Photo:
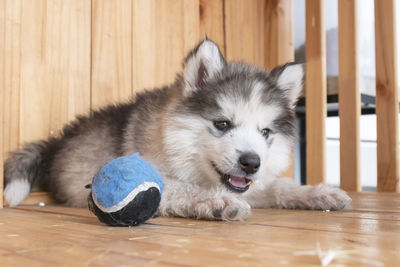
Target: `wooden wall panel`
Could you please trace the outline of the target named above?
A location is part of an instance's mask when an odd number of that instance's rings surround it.
[[[21,57],[20,92],[20,134],[21,142],[32,141],[50,135],[51,126],[50,120],[52,93],[51,88],[47,86],[47,82],[45,74],[46,62],[46,20],[46,0],[34,1],[21,1],[22,8],[21,31],[20,39],[21,45],[21,49],[20,53]]]
[[[180,59],[180,65],[182,65],[183,61],[189,51],[193,49],[195,45],[197,45],[200,40],[204,39],[204,36],[200,36],[200,4],[199,0],[183,0],[183,7],[182,11],[181,16],[183,16],[183,25],[184,29],[183,34],[180,38],[182,38],[184,43],[183,48],[183,58]]]
[[[358,16],[357,9],[357,0],[342,0],[338,2],[339,17],[338,22],[339,38],[338,42],[339,50],[339,75],[338,79],[339,91],[339,105],[340,127],[340,187],[347,191],[361,191],[360,166],[360,127],[361,101],[359,77],[358,37],[357,20]]]
[[[306,171],[307,183],[312,185],[322,183],[326,181],[326,155],[325,132],[325,120],[327,112],[326,107],[326,41],[325,32],[324,9],[324,0],[306,0],[306,94],[306,152]]]
[[[266,68],[271,69],[277,66],[294,60],[293,31],[293,0],[252,0],[248,1],[242,0],[225,1],[224,7],[225,17],[226,55],[229,60],[243,60]]]
[[[230,0],[225,2],[225,16],[226,56],[228,60],[241,60],[263,67],[265,66],[264,40],[265,30],[265,18],[264,16],[265,0],[251,0],[247,1],[239,0]]]
[[[265,37],[263,50],[265,51],[265,68],[271,69],[279,65],[281,65],[294,60],[294,34],[293,30],[294,26],[293,11],[293,0],[267,0],[264,9],[265,15]]]
[[[200,20],[199,15],[199,2],[187,0],[170,0],[166,1],[148,0],[135,0],[133,3],[133,45],[132,59],[133,65],[133,87],[135,92],[139,92],[145,88],[151,88],[168,84],[174,81],[176,73],[182,71],[182,62],[187,52],[196,45],[201,38],[199,36]]]
[[[225,56],[225,47],[224,24],[224,0],[200,0],[200,38],[202,38],[206,35],[215,42],[219,45],[221,51]]]
[[[132,0],[92,0],[92,40],[91,51],[92,55],[91,68],[92,73],[91,80],[91,98],[92,108],[103,106],[107,104],[125,100],[130,98],[133,92],[132,87]]]
[[[389,0],[383,1],[379,0],[375,0],[375,44],[376,66],[376,105],[377,127],[377,156],[378,178],[378,192],[399,192],[399,151],[398,128],[398,115],[399,111],[398,102],[397,63],[395,12],[395,0]]]
[[[16,149],[19,143],[19,122],[20,74],[20,60],[21,62],[20,54],[21,42],[20,38],[21,30],[21,1],[14,1],[9,0],[5,1],[1,1],[2,7],[0,11],[2,18],[2,27],[0,36],[1,56],[0,63],[3,69],[0,71],[1,79],[1,90],[3,94],[2,113],[2,117],[3,121],[2,126],[2,130],[3,138],[1,139],[3,147],[2,153],[4,158],[7,158],[7,152]]]
[[[4,98],[5,84],[5,37],[6,33],[5,29],[6,29],[5,25],[6,21],[6,8],[5,1],[0,1],[0,113],[0,170],[0,208],[3,208],[3,150],[3,142],[4,120],[4,112],[5,96]]]
[[[73,119],[76,113],[83,113],[89,111],[90,99],[90,0],[73,0],[67,1],[59,0],[22,1],[21,38],[21,44],[20,125],[20,142],[36,140],[51,135],[56,135],[65,122]]]

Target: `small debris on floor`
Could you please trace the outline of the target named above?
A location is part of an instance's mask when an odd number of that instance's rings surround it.
[[[357,250],[336,250],[330,249],[326,251],[322,251],[318,241],[316,245],[316,250],[312,251],[304,251],[294,252],[292,256],[317,256],[319,260],[322,267],[326,267],[336,259],[345,260],[355,261],[367,264],[371,266],[375,266],[380,267],[385,265],[383,263],[375,260],[364,258],[359,257],[353,254],[357,254]]]
[[[8,234],[8,237],[18,237],[20,235],[16,234]]]
[[[135,237],[129,238],[127,239],[131,241],[134,240],[139,240],[149,238],[146,236],[138,236],[140,237]]]

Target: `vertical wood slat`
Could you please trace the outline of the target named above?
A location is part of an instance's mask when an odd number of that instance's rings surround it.
[[[104,106],[108,104],[128,99],[133,95],[132,84],[132,0],[102,0],[100,1],[92,0],[91,53],[91,107],[95,108]]]
[[[220,46],[221,52],[225,55],[226,51],[225,50],[224,23],[224,0],[200,0],[200,38],[202,38],[206,35]]]
[[[265,58],[264,65],[267,69],[271,69],[279,65],[294,61],[294,36],[293,29],[294,25],[293,16],[293,0],[267,0],[264,10],[265,15],[265,33],[264,48]]]
[[[249,63],[254,64],[271,69],[294,59],[293,32],[293,0],[254,0],[250,1],[236,0],[230,1],[225,1],[225,19],[226,51],[226,55],[229,60],[243,60]]]
[[[21,59],[20,55],[21,39],[21,18],[22,14],[21,9],[22,4],[21,1],[8,1],[0,1],[0,114],[0,164],[0,207],[3,207],[3,161],[8,157],[8,152],[17,148],[19,143],[19,106],[20,91]]]
[[[395,15],[395,0],[389,0],[383,1],[379,0],[375,0],[375,41],[376,75],[376,105],[377,127],[377,144],[378,192],[399,192],[399,153],[398,130],[398,116],[399,108],[397,74],[397,65]]]
[[[204,39],[204,36],[200,36],[200,0],[193,0],[189,1],[185,0],[183,2],[183,11],[182,11],[184,31],[182,36],[184,45],[183,46],[183,53],[179,65],[182,66],[183,59],[186,57],[187,53],[193,49],[195,45],[197,45],[199,41]],[[177,72],[181,69],[179,68]]]
[[[194,1],[174,0],[168,1],[146,0],[138,0],[133,2],[132,12],[133,20],[133,44],[132,59],[133,67],[133,87],[136,93],[146,88],[149,89],[156,87],[165,85],[174,81],[176,73],[182,70],[182,62],[184,57],[202,37],[199,38],[200,21],[199,12],[199,0]]]
[[[265,19],[264,15],[265,1],[261,0],[246,1],[240,0],[232,0],[228,1],[225,1],[225,14],[226,58],[229,60],[242,60],[248,63],[257,65],[263,67],[265,63],[264,45],[265,25]]]
[[[48,1],[42,0],[40,1],[22,1],[21,37],[20,115],[20,142],[31,141],[48,137],[50,135],[56,135],[63,125],[68,121],[73,119],[77,113],[83,113],[88,111],[90,102],[90,0],[74,0],[68,1],[58,0]]]
[[[338,82],[339,88],[339,105],[340,127],[340,187],[347,191],[361,191],[360,170],[360,126],[361,104],[360,85],[358,52],[357,7],[357,0],[340,0],[338,3],[338,22],[339,72]]]
[[[5,1],[1,1],[0,4],[0,89],[0,105],[0,126],[1,124],[0,133],[0,209],[3,208],[3,150],[3,138],[4,122],[4,118],[5,108],[4,110],[5,98],[4,94],[5,88],[5,77],[6,79],[5,70],[5,37],[6,33],[5,29],[6,19],[6,11]]]
[[[2,58],[0,62],[3,66],[1,84],[2,85],[1,90],[3,94],[2,113],[3,124],[2,130],[3,138],[1,139],[3,146],[2,154],[4,159],[7,158],[7,152],[18,148],[19,140],[19,118],[20,78],[21,70],[20,66],[21,62],[20,53],[21,42],[20,38],[21,32],[21,1],[1,1],[3,6],[0,10],[0,14],[3,16],[2,23],[1,38],[0,42],[3,47],[0,53]]]
[[[36,140],[44,136],[48,136],[50,129],[50,119],[44,116],[49,115],[49,104],[51,101],[51,93],[50,88],[46,86],[45,70],[46,64],[46,53],[45,48],[42,44],[42,41],[45,41],[46,32],[46,1],[29,2],[21,2],[22,7],[21,22],[21,34],[20,39],[21,45],[20,52],[21,56],[20,93],[20,114],[19,118],[20,130],[19,128],[20,143]],[[39,120],[42,123],[38,124]]]
[[[325,31],[324,8],[324,0],[306,0],[306,85],[306,152],[306,162],[307,184],[315,185],[326,181],[326,155],[325,132],[325,120],[327,112],[326,105],[326,40]]]

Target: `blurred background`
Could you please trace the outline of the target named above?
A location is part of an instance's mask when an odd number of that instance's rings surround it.
[[[364,109],[370,108],[368,113],[374,113],[375,93],[375,43],[374,20],[374,0],[363,0],[358,2],[358,35],[360,76],[360,88],[363,98],[362,105]],[[377,173],[376,140],[377,142],[376,118],[376,114],[363,114],[360,120],[361,156],[361,180],[363,191],[376,191],[377,181]],[[338,78],[338,0],[325,1],[326,50],[327,84],[328,95],[337,95],[338,89],[337,76]],[[330,116],[326,118],[327,178],[327,183],[332,185],[339,186],[340,176],[340,146],[339,142],[340,132],[340,122],[338,116]],[[295,57],[296,61],[304,62],[305,58],[305,51],[304,47],[306,30],[305,29],[305,0],[294,0],[294,35]],[[399,16],[396,16],[396,32],[397,44],[399,44],[400,29],[399,24]],[[301,172],[300,169],[300,164],[296,164],[296,179],[300,181]],[[300,162],[300,153],[297,149],[296,162]],[[396,5],[396,15],[400,14],[400,5]],[[334,104],[328,104],[328,110],[330,105],[337,109]],[[397,56],[396,60],[399,67],[399,57]],[[400,72],[398,67],[398,80],[400,76]]]

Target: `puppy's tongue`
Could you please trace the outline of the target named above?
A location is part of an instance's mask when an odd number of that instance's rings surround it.
[[[237,177],[231,176],[229,180],[229,183],[236,187],[243,188],[245,188],[247,185],[245,178],[239,177]]]

